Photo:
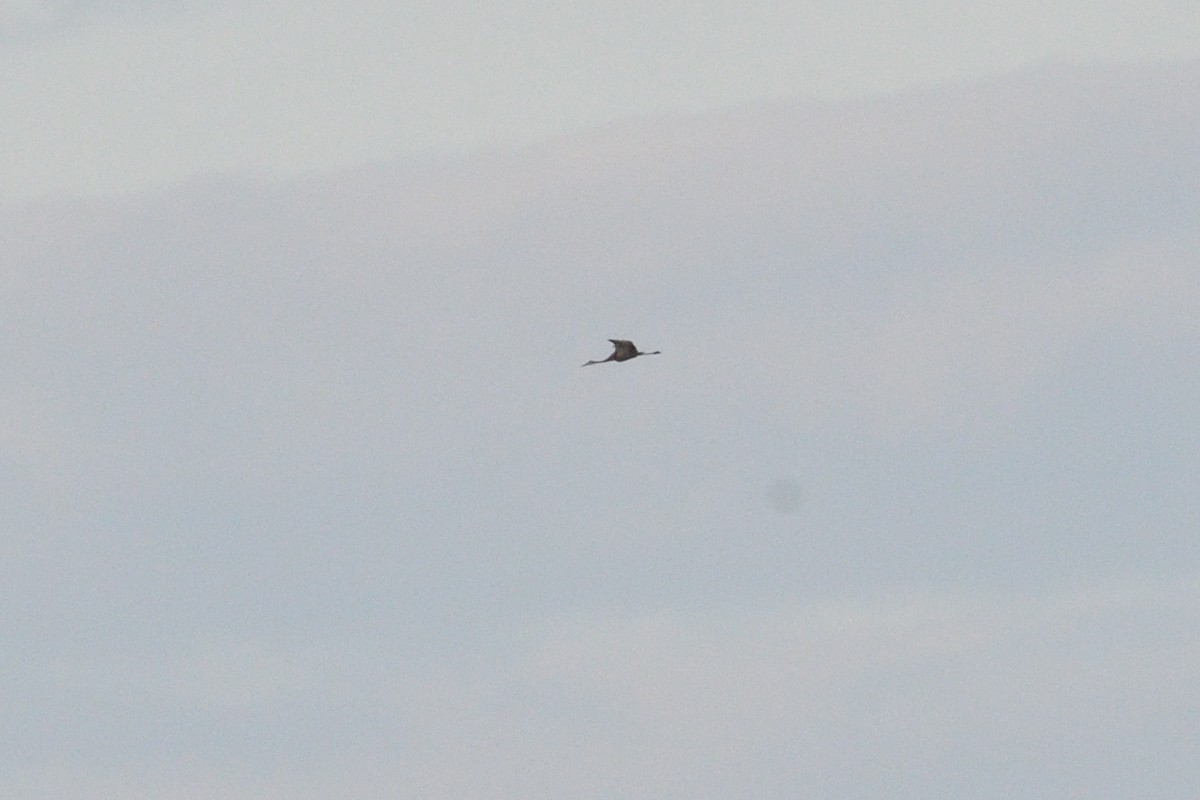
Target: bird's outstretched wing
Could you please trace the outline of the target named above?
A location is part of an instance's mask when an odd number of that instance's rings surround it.
[[[626,360],[633,357],[637,354],[637,349],[633,342],[626,340],[610,340],[614,346],[614,353],[618,360]]]

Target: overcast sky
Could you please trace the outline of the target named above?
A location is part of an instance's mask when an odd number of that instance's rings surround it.
[[[545,798],[1175,798],[1200,796],[1200,558],[1195,520],[1200,519],[1200,41],[1191,4],[1014,4],[983,19],[964,4],[925,4],[919,14],[815,4],[789,15],[755,3],[663,4],[571,12],[528,4],[517,17],[482,4],[315,4],[177,3],[171,9],[131,0],[0,5],[0,149],[0,509],[0,795],[6,798]],[[608,337],[626,337],[662,355],[580,369],[609,352]]]
[[[316,0],[312,2],[88,0],[8,0],[0,5],[0,151],[5,152],[0,197],[23,197],[65,190],[92,194],[135,189],[201,172],[275,169],[301,173],[434,150],[457,152],[485,145],[532,141],[630,115],[688,112],[796,96],[853,97],[934,82],[953,82],[1042,63],[1170,60],[1200,56],[1200,22],[1191,0],[1124,2],[1018,0],[990,5],[941,0],[916,3],[781,2],[748,0],[582,3],[433,0]]]

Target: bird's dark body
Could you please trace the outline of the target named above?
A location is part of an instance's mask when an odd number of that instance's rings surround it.
[[[642,355],[646,355],[661,354],[661,351],[643,352],[638,350],[632,341],[626,340],[618,340],[608,339],[613,345],[614,349],[613,353],[607,358],[602,360],[590,360],[581,366],[585,366],[609,362],[621,362],[629,360]]]

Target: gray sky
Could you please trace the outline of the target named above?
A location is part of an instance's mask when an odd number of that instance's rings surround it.
[[[526,8],[522,25],[478,5],[449,16],[331,3],[302,18],[260,5],[25,3],[3,5],[4,89],[7,192],[0,210],[0,642],[0,795],[23,800],[90,798],[838,798],[1191,797],[1199,794],[1200,631],[1200,420],[1200,60],[1182,6],[1046,6],[960,26],[961,8],[931,5],[921,20],[868,11],[770,19],[765,7],[599,15]],[[608,352],[607,337],[627,337],[663,355],[579,369]]]
[[[127,191],[199,173],[267,169],[301,173],[433,150],[454,152],[509,142],[526,142],[632,115],[696,111],[792,96],[851,97],[933,82],[952,82],[1048,62],[1153,61],[1200,56],[1200,20],[1190,0],[1122,2],[1020,0],[987,6],[966,2],[872,3],[815,2],[784,4],[762,0],[590,4],[432,1],[180,2],[17,0],[0,4],[0,74],[2,197],[24,197],[63,190],[86,193]]]

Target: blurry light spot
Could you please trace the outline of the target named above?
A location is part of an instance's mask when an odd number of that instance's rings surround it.
[[[767,490],[767,499],[772,509],[781,514],[792,514],[799,510],[803,501],[803,492],[798,482],[789,478],[781,478],[770,485]]]

